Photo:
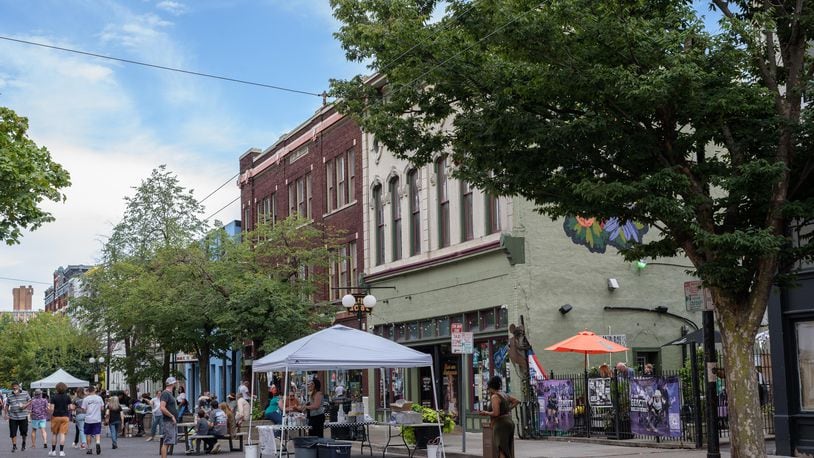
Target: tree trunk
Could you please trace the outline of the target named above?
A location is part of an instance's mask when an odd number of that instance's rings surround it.
[[[135,367],[131,357],[131,343],[130,338],[123,339],[124,345],[125,356],[124,360],[125,368],[124,372],[127,378],[127,382],[129,390],[133,399],[137,399],[140,393],[138,393],[137,384],[134,375]]]
[[[210,365],[210,350],[209,345],[201,345],[197,350],[198,355],[200,386],[201,393],[210,391],[209,367]]]
[[[732,446],[731,455],[734,458],[766,457],[762,413],[759,403],[759,395],[754,360],[754,353],[755,336],[759,323],[747,322],[747,314],[743,312],[743,308],[733,304],[723,308],[719,303],[718,321],[723,347],[723,358],[725,374],[725,383],[728,402],[728,423]]]
[[[166,379],[170,376],[171,369],[170,364],[171,357],[171,353],[165,350],[163,352],[162,375],[162,381],[161,379],[162,385]]]

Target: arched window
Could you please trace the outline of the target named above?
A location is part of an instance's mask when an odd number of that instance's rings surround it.
[[[372,197],[374,202],[375,222],[375,265],[380,265],[384,263],[385,244],[384,237],[384,214],[382,198],[382,188],[381,184],[377,184],[373,189]]]
[[[388,184],[390,197],[391,209],[392,243],[393,262],[402,258],[402,232],[401,203],[399,193],[399,178],[396,176],[391,179]]]
[[[437,180],[438,218],[439,223],[438,228],[439,232],[438,243],[439,248],[449,247],[450,243],[450,211],[448,187],[448,179],[446,167],[446,157],[444,156],[435,161],[435,168]]]
[[[420,199],[418,179],[418,170],[412,169],[407,176],[409,191],[410,229],[410,255],[415,255],[421,252]]]

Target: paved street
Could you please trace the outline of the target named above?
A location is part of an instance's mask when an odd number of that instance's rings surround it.
[[[621,446],[602,443],[590,443],[556,440],[516,440],[516,458],[566,458],[589,457],[641,457],[664,458],[701,458],[707,456],[704,450],[647,447],[641,446]],[[118,450],[112,450],[110,439],[104,436],[102,443],[102,456],[137,457],[158,457],[158,442],[146,442],[144,438],[120,438]],[[481,456],[482,435],[477,433],[467,433],[467,453],[462,453],[462,435],[458,433],[445,436],[447,445],[447,456],[453,458]],[[381,456],[382,447],[386,442],[386,427],[374,426],[371,430],[374,452],[374,456]],[[0,456],[10,456],[11,443],[8,437],[8,423],[4,421],[0,427]],[[15,453],[14,456],[47,457],[47,452],[39,443],[37,448]],[[218,456],[244,457],[243,452],[228,452],[228,442],[221,441],[222,449]],[[79,457],[86,456],[85,452],[78,449],[73,449],[69,443],[66,447],[66,455],[70,457]],[[406,456],[403,449],[388,450],[388,456]],[[353,458],[359,458],[359,443],[355,442],[353,448]],[[728,458],[727,445],[722,444],[722,457]],[[767,442],[767,452],[772,453],[775,445],[771,442]],[[184,456],[182,445],[176,450],[175,456]],[[426,457],[426,451],[418,451],[416,457]],[[364,456],[370,456],[366,448]]]

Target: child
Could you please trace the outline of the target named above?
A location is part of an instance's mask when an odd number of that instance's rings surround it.
[[[209,435],[210,431],[210,424],[206,417],[206,413],[203,409],[199,409],[197,413],[196,431],[196,435]],[[212,437],[214,438],[198,439],[204,442],[204,449],[205,453],[209,454],[214,446],[217,442],[217,438]]]

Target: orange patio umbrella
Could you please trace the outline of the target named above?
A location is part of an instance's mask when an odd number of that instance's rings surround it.
[[[544,350],[560,352],[572,352],[584,354],[585,362],[585,368],[587,371],[587,354],[605,354],[626,351],[628,348],[615,343],[600,336],[591,331],[586,330],[580,332],[576,335],[548,347]]]

